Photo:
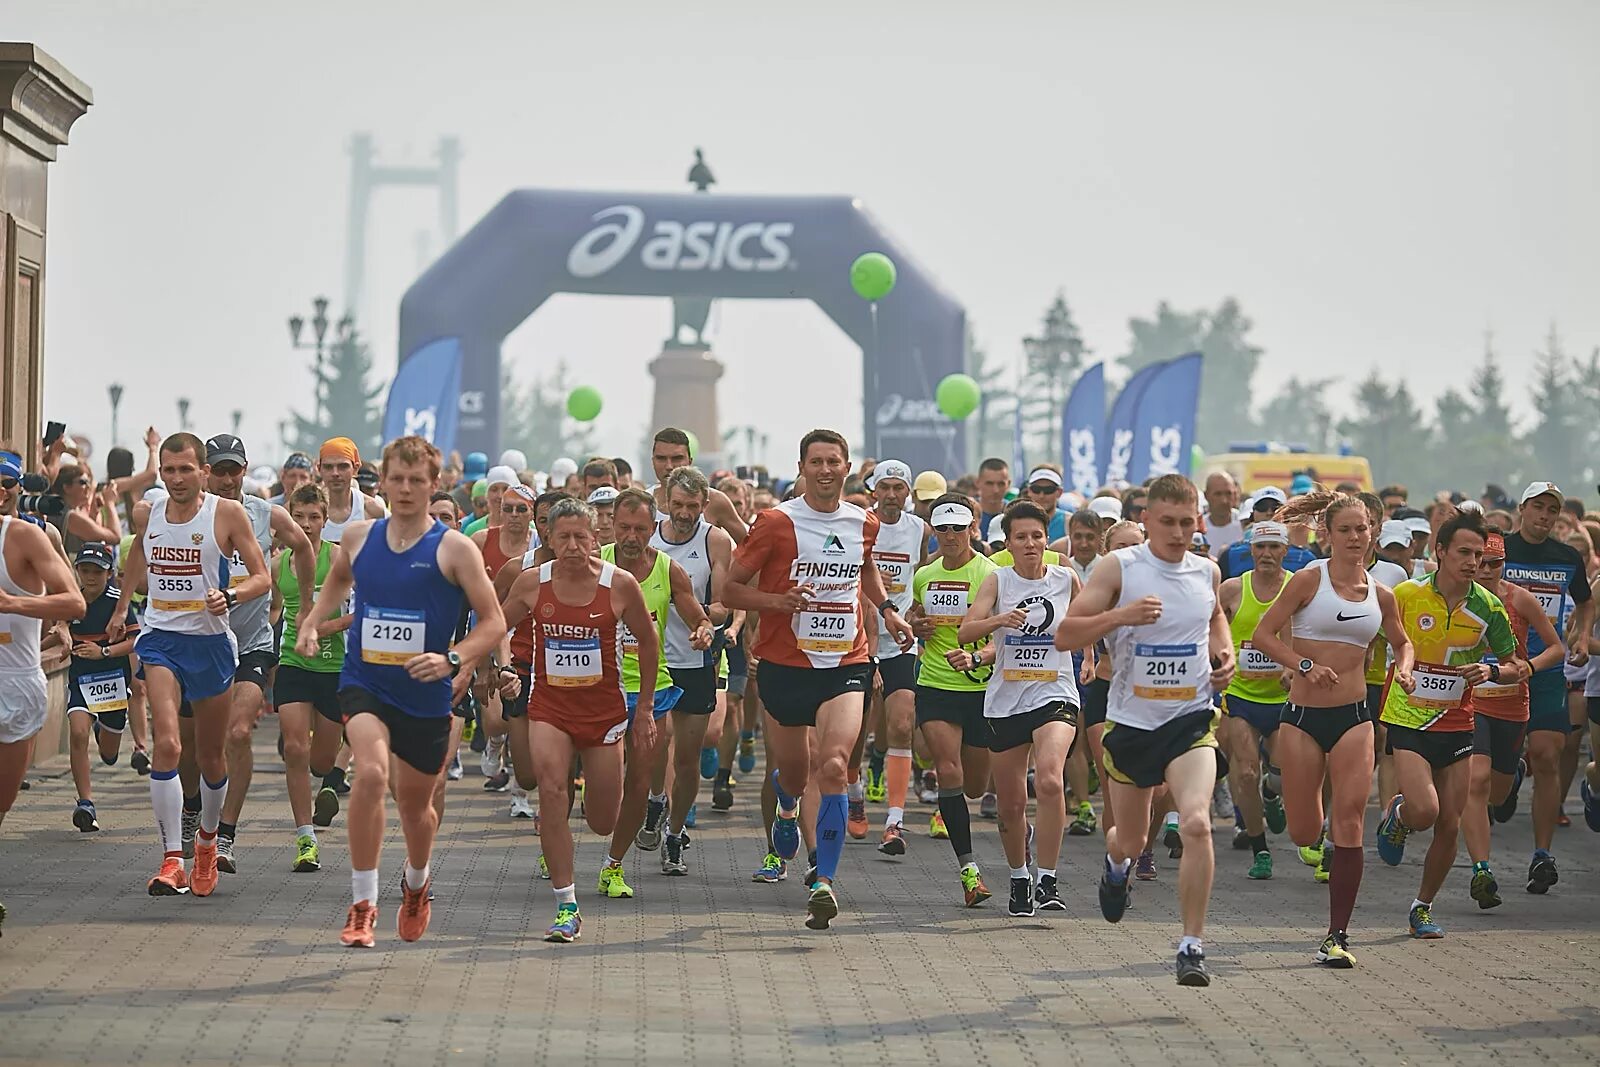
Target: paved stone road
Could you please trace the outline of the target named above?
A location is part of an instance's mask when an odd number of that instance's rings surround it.
[[[102,833],[82,836],[69,825],[72,788],[64,767],[46,767],[0,830],[0,895],[11,911],[0,946],[0,1062],[38,1064],[699,1063],[1109,1063],[1575,1063],[1600,1061],[1600,838],[1577,825],[1557,838],[1563,881],[1543,899],[1523,893],[1518,877],[1530,838],[1525,813],[1500,832],[1505,906],[1483,913],[1467,898],[1465,866],[1455,871],[1435,910],[1450,936],[1434,943],[1409,941],[1404,926],[1426,836],[1398,870],[1382,866],[1371,849],[1355,927],[1360,969],[1337,974],[1313,968],[1309,956],[1324,927],[1326,893],[1283,841],[1275,880],[1252,883],[1219,829],[1219,874],[1206,937],[1217,980],[1207,991],[1173,983],[1176,863],[1162,859],[1159,881],[1138,885],[1130,915],[1116,928],[1100,920],[1093,895],[1100,853],[1093,839],[1069,839],[1061,869],[1069,912],[1030,920],[1009,919],[1000,897],[978,911],[963,910],[947,844],[928,840],[920,808],[909,857],[890,861],[865,841],[848,846],[839,887],[845,911],[830,933],[805,931],[799,879],[768,887],[748,881],[761,851],[751,775],[732,814],[703,816],[690,853],[692,878],[662,878],[647,855],[630,861],[635,901],[601,901],[592,892],[602,847],[591,833],[578,839],[583,940],[560,947],[539,940],[554,911],[548,883],[533,880],[536,840],[506,816],[505,797],[483,795],[475,772],[452,786],[438,853],[433,927],[424,941],[406,946],[393,935],[394,882],[402,856],[398,832],[385,845],[379,951],[357,953],[336,943],[349,895],[342,821],[323,834],[323,872],[292,875],[287,807],[270,724],[261,731],[257,775],[239,846],[242,870],[208,899],[145,896],[154,853],[146,784],[123,765],[97,773]],[[1005,870],[993,824],[977,820],[979,858],[1002,894]]]

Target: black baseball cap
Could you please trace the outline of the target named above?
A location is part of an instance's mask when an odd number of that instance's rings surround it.
[[[207,465],[212,465],[225,462],[235,463],[242,467],[248,466],[244,444],[239,438],[231,434],[220,434],[205,441]]]
[[[75,565],[92,564],[109,571],[114,568],[115,556],[111,547],[105,543],[97,542],[89,542],[82,545],[75,556]]]

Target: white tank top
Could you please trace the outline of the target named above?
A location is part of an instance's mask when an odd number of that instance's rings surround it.
[[[153,504],[141,545],[148,565],[148,605],[143,625],[145,629],[197,635],[230,634],[228,615],[216,616],[206,611],[206,591],[221,588],[228,566],[214,532],[218,498],[206,492],[196,516],[181,525],[167,520],[170,497]]]
[[[998,654],[996,664],[985,693],[984,715],[990,718],[1001,718],[1031,712],[1058,700],[1077,708],[1080,704],[1071,654],[1056,650],[1053,637],[1068,609],[1071,595],[1071,570],[1061,565],[1046,565],[1044,577],[1035,581],[1021,577],[1011,565],[994,571],[998,584],[994,615],[1002,615],[1018,607],[1028,611],[1027,625],[1020,629],[1001,627],[991,637]]]
[[[1170,563],[1155,557],[1146,543],[1113,551],[1121,569],[1121,593],[1115,607],[1121,607],[1147,596],[1159,596],[1163,614],[1155,624],[1114,629],[1106,638],[1111,651],[1113,672],[1107,712],[1107,721],[1151,731],[1188,713],[1208,708],[1211,702],[1209,628],[1215,607],[1214,562],[1187,551],[1179,562]]]
[[[42,620],[20,615],[0,614],[0,674],[26,674],[42,676],[40,660],[40,648]],[[43,593],[24,589],[11,577],[4,555],[6,536],[12,526],[21,520],[10,517],[0,517],[0,590],[15,597],[38,597]]]
[[[352,482],[350,489],[351,495],[351,508],[346,520],[336,522],[330,515],[323,529],[322,540],[336,544],[341,541],[343,531],[350,523],[365,520],[365,499],[356,484]]]
[[[925,541],[925,524],[917,515],[906,509],[896,524],[881,523],[873,551],[873,559],[881,573],[886,594],[903,617],[909,609],[913,600],[913,574],[920,561]],[[882,615],[878,612],[876,627],[878,637],[875,655],[880,661],[904,654],[899,645],[889,633]]]
[[[1294,614],[1292,620],[1292,634],[1297,639],[1338,642],[1365,648],[1372,642],[1381,626],[1381,611],[1377,594],[1378,581],[1369,576],[1366,599],[1362,602],[1347,601],[1338,595],[1327,572],[1327,560],[1315,560],[1303,569],[1317,573],[1318,587],[1311,601]]]
[[[702,516],[693,535],[681,544],[667,540],[663,534],[664,523],[659,521],[648,545],[668,556],[687,572],[695,597],[703,607],[710,605],[712,570],[709,549],[709,532],[712,526]],[[673,605],[669,610],[665,638],[665,655],[668,668],[691,669],[710,666],[710,652],[692,649],[690,629]]]

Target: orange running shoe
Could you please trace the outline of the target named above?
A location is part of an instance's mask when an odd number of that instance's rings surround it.
[[[210,896],[217,886],[219,877],[217,839],[214,834],[208,844],[201,836],[197,835],[194,847],[194,865],[191,881],[192,892],[197,896],[204,897]]]
[[[340,937],[342,944],[348,947],[374,947],[375,943],[374,929],[376,916],[376,910],[371,903],[364,901],[350,905],[347,920]]]
[[[397,932],[403,941],[414,942],[420,939],[428,928],[431,916],[431,904],[430,900],[431,876],[423,888],[414,890],[402,877],[402,902],[397,913]]]
[[[883,832],[883,836],[879,846],[879,851],[887,855],[897,856],[906,854],[907,849],[903,828],[898,822],[887,826]]]
[[[865,839],[869,830],[869,825],[866,813],[864,800],[852,799],[848,800],[847,831],[850,838],[857,840]]]
[[[169,855],[164,857],[161,868],[156,876],[149,880],[147,887],[150,896],[166,896],[181,895],[190,892],[189,881],[184,869],[181,857]]]

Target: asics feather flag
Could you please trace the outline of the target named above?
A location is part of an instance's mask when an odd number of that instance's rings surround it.
[[[1195,428],[1203,358],[1200,352],[1192,352],[1162,364],[1158,372],[1150,377],[1138,400],[1134,419],[1133,448],[1129,480],[1137,484],[1149,478],[1175,473],[1187,473],[1191,446],[1195,443]]]
[[[400,365],[389,391],[384,422],[384,438],[386,442],[413,433],[427,438],[446,456],[454,449],[458,423],[462,360],[461,344],[457,338],[441,338],[424,345]]]
[[[1104,469],[1104,483],[1111,486],[1134,481],[1130,473],[1134,447],[1134,421],[1139,402],[1149,381],[1166,364],[1153,363],[1137,371],[1123,387],[1113,405],[1102,441],[1106,454]]]
[[[1067,474],[1067,487],[1089,499],[1101,487],[1100,466],[1103,461],[1103,434],[1106,416],[1104,363],[1097,363],[1083,373],[1075,384],[1063,408],[1061,441],[1063,448],[1062,465]]]

